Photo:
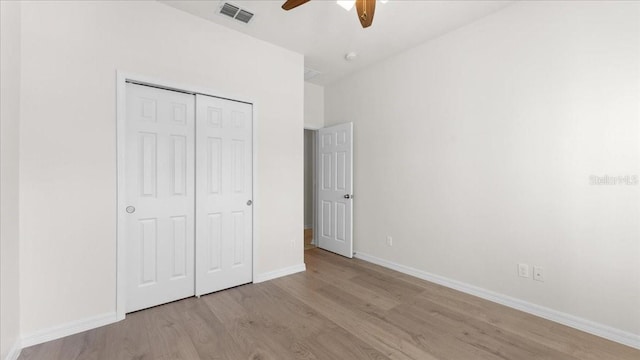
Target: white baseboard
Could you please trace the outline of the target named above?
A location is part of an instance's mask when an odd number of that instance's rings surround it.
[[[103,326],[113,323],[118,321],[117,314],[113,312],[84,319],[52,327],[48,329],[41,330],[23,337],[21,342],[22,348],[24,348],[64,337]]]
[[[300,272],[306,271],[306,266],[303,262],[302,264],[296,265],[281,269],[257,275],[254,279],[253,283],[258,283],[289,275],[294,274]]]
[[[19,345],[24,348],[50,341],[110,324],[120,320],[115,312],[113,312],[57,326],[47,329],[41,330],[23,337]],[[257,275],[254,279],[254,283],[258,283],[299,272],[306,271],[305,263],[301,264],[269,272]],[[15,360],[12,357],[7,359]]]
[[[461,282],[396,263],[360,252],[356,252],[354,257],[369,262],[391,269],[431,282],[469,294],[497,303],[565,325],[597,336],[635,348],[640,349],[640,335],[635,334],[562,312],[531,303],[515,298]]]
[[[22,350],[21,344],[19,340],[16,340],[14,344],[6,355],[5,360],[17,360],[19,356],[21,353],[21,348]]]

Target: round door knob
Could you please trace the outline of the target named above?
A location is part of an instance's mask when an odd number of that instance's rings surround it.
[[[126,208],[126,212],[130,214],[135,212],[135,210],[136,210],[134,206],[127,206]]]
[[[247,206],[251,206],[252,204],[252,200],[248,200],[247,202]]]

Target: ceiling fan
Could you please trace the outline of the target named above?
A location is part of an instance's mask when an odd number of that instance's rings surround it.
[[[355,4],[357,12],[358,18],[363,28],[367,28],[372,24],[375,10],[376,0],[355,0]],[[287,0],[282,6],[283,9],[288,11],[301,5],[306,3],[311,0]]]

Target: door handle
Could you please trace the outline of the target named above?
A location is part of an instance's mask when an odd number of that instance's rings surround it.
[[[130,214],[135,212],[136,210],[134,206],[127,206],[125,210],[126,210],[126,212]]]
[[[248,200],[246,204],[248,205],[246,206],[251,206],[252,204],[252,200]]]
[[[351,194],[345,194],[343,197],[346,199],[353,199],[353,195]]]

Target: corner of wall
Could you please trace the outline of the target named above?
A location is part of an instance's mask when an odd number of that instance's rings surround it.
[[[316,130],[324,127],[324,87],[313,83],[305,82],[304,85],[304,127],[307,129]]]
[[[19,216],[19,166],[20,88],[21,18],[21,2],[1,1],[0,9],[0,66],[0,176],[0,277],[0,359],[13,360],[18,358],[21,350],[20,331],[20,267]]]
[[[19,357],[21,353],[22,348],[21,343],[20,341],[15,341],[13,345],[9,350],[3,360],[17,360]]]
[[[264,273],[258,274],[255,277],[253,283],[259,283],[278,278],[294,274],[300,272],[306,271],[306,265],[304,263],[296,265]]]

